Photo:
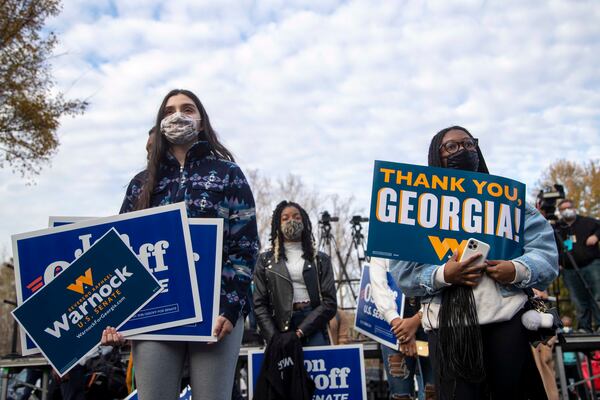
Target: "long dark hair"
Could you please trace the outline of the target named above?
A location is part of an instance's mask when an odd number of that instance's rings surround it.
[[[458,285],[452,285],[442,290],[442,300],[438,316],[439,336],[438,351],[441,381],[437,383],[440,390],[448,394],[452,399],[454,388],[450,382],[458,378],[464,379],[471,382],[478,382],[483,380],[485,376],[485,370],[483,362],[483,350],[481,332],[477,315],[476,305],[472,289],[466,286]],[[439,131],[432,139],[429,147],[428,160],[428,166],[443,167],[440,155],[440,146],[445,135],[452,130],[459,130],[474,138],[467,129],[459,126],[452,126]],[[478,145],[476,149],[479,157],[479,164],[477,172],[490,173]]]
[[[218,136],[211,124],[207,112],[197,96],[189,90],[181,89],[172,89],[163,99],[157,113],[155,125],[153,129],[156,133],[148,158],[146,179],[136,203],[136,210],[150,208],[151,195],[157,183],[158,174],[160,166],[165,160],[170,145],[166,138],[160,132],[160,124],[163,118],[167,101],[173,96],[181,94],[186,96],[193,101],[201,116],[200,127],[198,137],[199,140],[207,141],[210,148],[210,152],[218,158],[230,161],[235,161],[232,153],[219,141]]]
[[[278,262],[280,259],[287,260],[285,253],[285,248],[283,244],[284,238],[281,228],[281,214],[286,207],[294,207],[298,209],[301,215],[302,221],[304,228],[301,237],[301,242],[303,253],[303,258],[308,261],[314,262],[316,254],[314,237],[312,231],[312,225],[309,217],[307,213],[299,204],[290,201],[284,200],[277,205],[273,213],[271,223],[271,231],[269,240],[273,250],[276,262]]]

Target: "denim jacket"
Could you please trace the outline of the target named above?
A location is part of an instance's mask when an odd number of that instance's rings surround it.
[[[165,162],[160,167],[156,186],[151,197],[151,208],[177,202],[185,201],[189,218],[222,218],[224,222],[223,259],[220,299],[220,315],[224,316],[234,325],[240,316],[246,316],[249,310],[248,297],[253,270],[258,254],[259,241],[257,230],[254,199],[249,185],[238,164],[217,158],[213,155],[207,142],[199,140],[186,154],[185,164],[182,168],[177,160],[168,152]],[[133,177],[127,189],[120,213],[131,212],[135,207],[135,202],[145,181],[146,170]]]
[[[523,289],[532,287],[541,290],[545,290],[558,275],[558,255],[552,227],[546,219],[532,206],[526,203],[525,210],[524,239],[523,254],[512,260],[521,263],[527,270],[526,278],[522,281],[515,284],[501,285],[500,289],[502,296],[507,297],[523,292]],[[443,288],[436,288],[434,284],[434,274],[439,265],[427,264],[406,261],[392,260],[390,264],[390,272],[404,294],[410,297],[421,297],[421,302],[426,303],[432,300],[433,296],[439,294]],[[435,302],[439,301],[438,295]]]

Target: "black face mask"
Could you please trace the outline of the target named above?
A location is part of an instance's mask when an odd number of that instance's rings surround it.
[[[477,172],[479,165],[479,160],[478,153],[474,151],[462,150],[447,157],[447,168],[449,168]]]

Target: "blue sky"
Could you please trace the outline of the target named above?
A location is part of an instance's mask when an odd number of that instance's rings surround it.
[[[146,135],[164,94],[172,88],[187,88],[198,94],[223,142],[232,150],[243,169],[255,169],[274,178],[293,172],[318,191],[356,197],[363,209],[368,211],[373,159],[425,164],[428,142],[439,129],[456,124],[464,126],[477,136],[491,172],[533,185],[543,169],[559,158],[581,161],[600,157],[600,3],[596,1],[388,1],[191,1],[100,1],[64,0],[62,13],[47,24],[60,38],[52,68],[58,87],[69,97],[88,98],[91,104],[85,115],[61,120],[59,152],[30,186],[9,170],[0,171],[0,248],[10,255],[10,235],[46,226],[48,215],[108,216],[118,212],[128,180],[144,167]]]

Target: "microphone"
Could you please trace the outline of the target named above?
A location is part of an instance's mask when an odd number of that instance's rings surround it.
[[[534,331],[540,328],[549,328],[553,327],[554,317],[551,313],[541,313],[535,310],[529,310],[522,315],[521,320],[526,329]]]

